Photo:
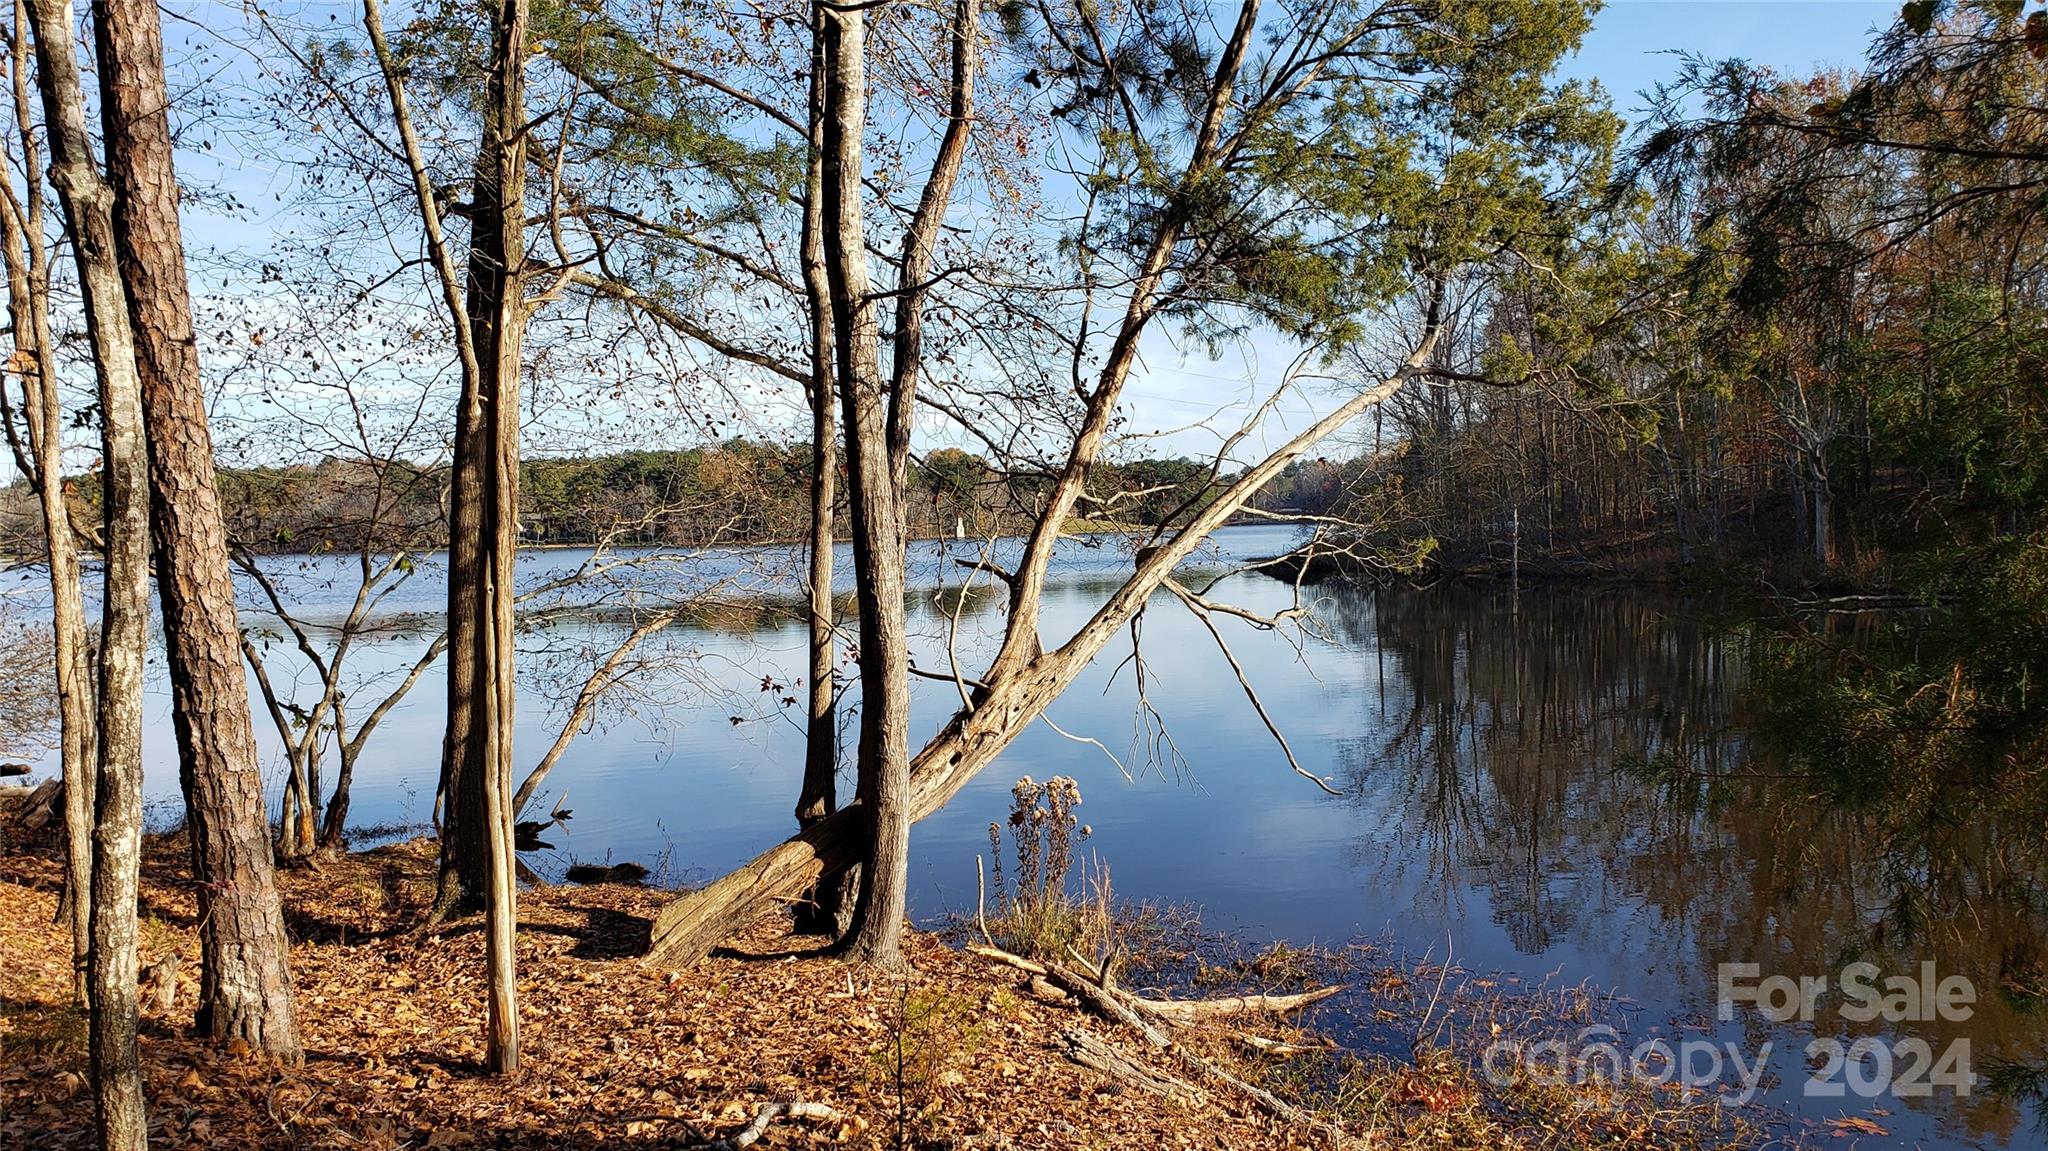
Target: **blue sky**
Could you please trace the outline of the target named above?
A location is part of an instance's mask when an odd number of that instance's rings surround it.
[[[1793,75],[1821,68],[1856,67],[1874,32],[1894,18],[1899,5],[1858,0],[1617,0],[1598,12],[1580,51],[1562,68],[1566,76],[1599,80],[1616,108],[1630,119],[1643,102],[1638,96],[1678,70],[1673,51],[1695,52],[1711,58],[1741,57]],[[1128,388],[1132,431],[1179,429],[1214,411],[1219,425],[1234,429],[1252,396],[1271,390],[1294,352],[1277,340],[1255,338],[1219,363],[1184,356],[1161,335],[1145,341],[1145,373]],[[1327,395],[1287,404],[1267,432],[1245,443],[1241,456],[1275,446],[1329,405]],[[1200,455],[1217,437],[1206,431],[1179,431],[1157,439],[1153,450]]]
[[[1672,50],[1694,51],[1712,57],[1741,56],[1792,74],[1819,67],[1854,67],[1874,31],[1893,18],[1898,5],[1857,0],[1617,0],[1596,15],[1593,30],[1564,70],[1570,76],[1598,79],[1624,115],[1639,106],[1638,94],[1676,71]],[[1293,352],[1276,340],[1255,338],[1217,362],[1181,352],[1162,332],[1144,342],[1144,365],[1127,392],[1131,431],[1165,433],[1142,450],[1201,454],[1216,444],[1214,432],[1184,429],[1214,414],[1218,423],[1234,427],[1254,395],[1262,394],[1277,382]],[[271,158],[241,150],[231,136],[212,154],[192,153],[181,161],[189,176],[240,190],[252,210],[227,221],[201,209],[187,214],[188,238],[198,246],[219,245],[247,250],[264,247],[267,229],[290,225],[289,215],[273,198],[289,179]],[[204,73],[214,72],[223,56],[203,28],[217,24],[243,29],[240,11],[220,0],[178,4],[186,19],[166,22],[167,46],[175,70],[180,61]],[[1254,437],[1241,448],[1247,454],[1283,439],[1329,401],[1327,394],[1286,405],[1266,435]],[[352,20],[355,5],[324,0],[301,0],[285,7],[316,14],[331,8],[336,20]],[[935,427],[934,442],[969,442]],[[12,478],[12,469],[0,460],[0,483]]]
[[[1596,14],[1594,27],[1568,71],[1574,75],[1599,78],[1624,113],[1639,105],[1633,96],[1674,71],[1670,50],[1681,49],[1719,58],[1739,56],[1789,72],[1809,71],[1817,65],[1851,67],[1858,62],[1873,30],[1889,22],[1899,9],[1897,3],[1873,3],[1866,0],[1752,0],[1746,3],[1717,0],[1620,0]]]

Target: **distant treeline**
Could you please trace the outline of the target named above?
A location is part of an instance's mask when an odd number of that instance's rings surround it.
[[[523,461],[521,485],[522,540],[531,545],[575,546],[601,543],[682,547],[797,540],[807,531],[812,478],[810,445],[737,438],[704,447]],[[262,468],[223,468],[220,483],[231,535],[252,552],[421,549],[446,543],[446,469],[407,462],[334,459]],[[1047,482],[1042,474],[1007,475],[976,454],[945,447],[919,457],[911,473],[910,531],[917,536],[1006,534],[1029,525]],[[1089,490],[1102,502],[1083,507],[1077,527],[1150,526],[1202,506],[1218,484],[1206,466],[1186,458],[1154,458],[1097,466]],[[6,489],[4,514],[22,551],[34,551],[34,507],[24,486]],[[1270,507],[1297,506],[1303,494],[1284,476],[1261,502]],[[96,484],[84,476],[73,485],[82,520],[92,518]]]

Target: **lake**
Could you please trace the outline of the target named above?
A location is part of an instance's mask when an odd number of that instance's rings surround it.
[[[1256,940],[1339,943],[1360,937],[1533,983],[1593,984],[1623,998],[1633,1018],[1753,1052],[1771,1042],[1769,1103],[1812,1123],[1863,1115],[1891,1133],[1885,1146],[2040,1147],[2038,1116],[1990,1093],[1861,1098],[1854,1075],[1840,1098],[1805,1094],[1811,1040],[1921,1041],[1936,1055],[1965,1038],[1977,1076],[2002,1060],[2040,1064],[2043,1027],[2003,985],[2044,953],[2041,906],[1971,905],[1967,916],[1923,897],[1936,878],[1983,886],[1990,872],[2040,877],[2040,861],[2010,859],[1994,828],[1963,829],[1952,857],[1920,858],[1876,830],[1871,813],[1800,805],[1781,756],[1757,733],[1739,620],[1713,600],[1604,588],[1375,590],[1329,585],[1313,588],[1315,634],[1289,637],[1226,618],[1218,623],[1305,768],[1329,779],[1333,796],[1292,772],[1206,629],[1169,595],[1154,600],[1141,620],[1150,727],[1140,715],[1128,641],[1108,649],[1049,713],[913,837],[913,912],[927,920],[972,908],[990,823],[1004,818],[1017,776],[1073,775],[1086,799],[1080,813],[1121,897],[1200,906],[1206,927]],[[631,612],[688,592],[712,603],[643,648],[640,667],[554,769],[542,806],[564,794],[574,817],[533,864],[545,875],[576,861],[642,861],[673,883],[712,878],[789,834],[803,756],[801,693],[806,632],[777,599],[793,594],[797,551],[769,546],[647,562],[527,604],[518,735],[522,764],[538,759],[588,670],[623,631],[579,609]],[[1716,1019],[1721,964],[1758,963],[1760,974],[1835,978],[1859,958],[1893,971],[1966,976],[1978,992],[1968,1019],[1853,1023],[1826,999],[1814,1019],[1775,1023],[1749,1007]],[[438,762],[443,684],[431,671],[371,740],[354,785],[356,824],[417,824],[429,818]],[[956,595],[971,544],[914,544],[911,623],[918,666],[941,671],[951,645],[970,674],[991,654],[1002,616],[996,594]],[[386,625],[361,651],[351,710],[360,716],[437,630],[443,590],[431,556],[378,609]],[[1047,640],[1064,639],[1132,566],[1119,540],[1064,542],[1043,613]],[[1291,586],[1229,566],[1289,547],[1289,528],[1224,529],[1183,579],[1223,578],[1210,596],[1269,613],[1291,603]],[[353,596],[354,569],[337,557],[275,557],[264,562],[309,618],[338,619]],[[160,668],[151,706],[148,793],[164,813],[176,811],[175,755]],[[917,680],[914,735],[934,730],[959,702],[954,684]],[[536,587],[590,559],[586,552],[536,550],[521,557],[522,587]],[[265,640],[280,686],[303,673],[289,644]],[[1904,932],[1894,912],[1916,897],[1928,912]],[[33,579],[24,575],[12,601],[34,607]],[[266,627],[251,588],[246,623]],[[273,762],[279,741],[258,717]]]

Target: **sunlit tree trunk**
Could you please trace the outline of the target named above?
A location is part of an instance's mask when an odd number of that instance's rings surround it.
[[[30,90],[29,33],[25,8],[16,0],[11,40],[12,90],[25,193],[18,199],[9,191],[0,209],[0,242],[4,242],[15,353],[12,368],[20,380],[26,443],[15,443],[18,466],[34,488],[41,514],[52,600],[54,678],[60,725],[61,770],[66,790],[66,878],[64,908],[73,943],[73,993],[78,1003],[86,1003],[86,965],[90,942],[91,811],[95,789],[93,694],[79,556],[63,479],[63,415],[57,389],[58,369],[49,323],[50,279],[41,165]]]
[[[806,177],[802,243],[804,286],[811,327],[809,396],[812,418],[812,471],[809,594],[808,700],[805,769],[795,814],[801,829],[814,825],[837,809],[838,741],[835,674],[836,606],[834,595],[834,525],[838,463],[835,403],[832,308],[824,245],[823,102],[823,43],[819,11],[813,13],[812,71],[807,126],[810,146]],[[800,931],[837,934],[844,930],[848,872],[823,876],[795,913]]]
[[[364,23],[387,93],[423,227],[428,256],[454,328],[463,381],[457,416],[452,488],[450,557],[447,648],[450,662],[450,697],[441,789],[444,806],[441,881],[435,914],[443,917],[471,894],[463,878],[474,873],[485,908],[488,981],[487,1066],[506,1074],[518,1069],[512,816],[510,776],[514,719],[513,575],[517,541],[519,377],[526,319],[525,174],[527,147],[523,75],[529,19],[526,0],[502,0],[490,10],[490,53],[470,215],[471,237],[466,282],[457,269],[443,229],[440,203],[410,112],[404,68],[387,41],[379,0],[363,0]]]
[[[287,961],[288,941],[275,884],[236,608],[184,260],[159,19],[154,0],[97,0],[94,6],[107,167],[114,189],[115,240],[125,281],[148,441],[157,572],[199,916],[202,958],[198,1029],[217,1040],[235,1039],[288,1063],[300,1059]]]
[[[470,259],[469,314],[480,373],[478,429],[483,438],[471,448],[478,459],[479,581],[471,587],[477,654],[471,739],[478,749],[466,759],[480,774],[481,810],[464,813],[484,827],[489,998],[487,1065],[498,1073],[518,1070],[519,1047],[515,981],[515,888],[511,788],[515,693],[514,660],[514,571],[518,538],[519,386],[527,306],[525,298],[525,182],[526,144],[523,76],[527,27],[527,0],[505,0],[493,10],[493,46],[478,160]]]
[[[899,509],[888,444],[886,399],[881,386],[875,302],[869,292],[861,192],[862,136],[865,120],[864,13],[860,10],[820,7],[824,48],[823,180],[825,211],[824,239],[833,317],[836,380],[845,428],[860,640],[861,711],[857,793],[870,835],[847,949],[852,959],[885,968],[901,967],[901,930],[907,891],[909,799],[907,640],[904,625],[904,560]]]
[[[97,383],[102,435],[105,543],[96,717],[99,743],[91,831],[90,942],[88,961],[89,1047],[99,1146],[107,1151],[134,1151],[147,1146],[146,1118],[136,1040],[138,1012],[136,939],[141,845],[143,682],[148,629],[149,490],[147,451],[133,338],[117,258],[112,215],[114,194],[94,163],[86,125],[74,34],[74,12],[67,0],[30,0],[29,12],[35,33],[38,78],[51,152],[50,183],[57,189],[72,236]]]

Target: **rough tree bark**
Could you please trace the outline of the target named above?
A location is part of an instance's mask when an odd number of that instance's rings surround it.
[[[68,0],[30,0],[41,94],[51,151],[50,182],[58,191],[73,240],[98,388],[105,501],[105,542],[96,718],[98,727],[97,778],[93,798],[89,973],[89,1052],[100,1147],[108,1151],[136,1151],[147,1146],[146,1117],[136,1040],[138,1009],[136,940],[140,861],[144,658],[148,639],[149,492],[147,450],[132,332],[116,255],[112,191],[94,162],[86,125],[74,34],[74,12]]]
[[[60,725],[60,760],[66,798],[66,882],[63,908],[73,937],[73,996],[81,1005],[87,1001],[86,970],[90,944],[91,809],[96,788],[93,693],[78,549],[63,480],[63,414],[57,388],[57,361],[49,324],[50,277],[41,164],[31,103],[28,18],[21,0],[16,1],[10,42],[16,126],[27,187],[18,200],[9,186],[0,209],[0,242],[5,242],[10,314],[16,351],[11,367],[20,377],[26,444],[14,442],[11,415],[8,429],[18,465],[37,495],[44,534],[52,601],[54,677]]]
[[[410,112],[403,68],[388,44],[379,0],[363,0],[364,24],[387,91],[424,231],[428,256],[453,326],[462,373],[451,485],[451,543],[449,581],[448,648],[450,695],[442,781],[444,808],[441,877],[435,919],[479,894],[485,906],[488,979],[487,1064],[496,1073],[516,1073],[519,1058],[515,974],[515,885],[510,777],[514,713],[513,580],[517,541],[519,377],[526,320],[525,173],[527,143],[523,85],[529,10],[526,0],[500,0],[490,9],[490,55],[475,171],[467,284],[459,276],[443,228],[439,200]],[[473,893],[465,880],[478,876]]]
[[[849,958],[888,970],[902,967],[901,936],[908,881],[909,785],[907,641],[904,616],[904,560],[899,503],[890,465],[886,403],[879,364],[876,304],[869,291],[861,181],[866,92],[864,11],[820,5],[825,77],[823,137],[824,243],[833,319],[835,373],[845,433],[860,639],[861,718],[858,748],[857,798],[870,833],[847,947]]]
[[[834,531],[838,462],[835,403],[832,308],[824,245],[823,104],[824,96],[822,10],[812,11],[813,41],[807,123],[809,154],[807,164],[801,253],[807,309],[811,325],[808,394],[812,417],[812,473],[809,589],[808,684],[805,770],[795,812],[800,830],[808,828],[837,810],[838,743],[835,668],[837,618],[834,593]],[[838,936],[847,928],[849,872],[824,875],[794,911],[799,931]]]
[[[952,25],[952,69],[948,125],[902,247],[891,375],[882,381],[876,303],[870,295],[860,194],[866,93],[864,15],[861,10],[815,5],[813,76],[823,81],[813,98],[813,171],[806,212],[806,286],[817,308],[810,233],[818,233],[836,383],[846,432],[859,616],[862,701],[857,790],[871,833],[848,939],[849,954],[857,960],[889,968],[901,966],[900,940],[907,888],[909,816],[908,659],[904,619],[904,501],[921,345],[925,280],[964,156],[972,115],[972,92],[979,37],[980,0],[959,0]],[[831,653],[819,650],[813,608],[813,719],[817,719],[817,674]],[[816,536],[821,518],[829,525],[829,503],[821,513],[814,502],[813,556],[829,553]],[[823,766],[807,758],[806,796]],[[822,342],[823,317],[814,323],[814,342]],[[810,757],[822,755],[814,726]],[[812,824],[830,809],[808,810]],[[813,570],[813,604],[821,593]]]
[[[506,1075],[518,1071],[519,1046],[514,963],[515,921],[512,766],[515,689],[514,646],[514,581],[518,530],[519,390],[527,306],[525,295],[525,205],[526,129],[523,80],[528,13],[526,0],[502,0],[492,11],[492,49],[472,215],[468,309],[480,373],[478,429],[484,437],[470,449],[480,458],[479,582],[471,588],[477,645],[475,713],[469,735],[476,750],[464,758],[480,777],[481,809],[462,813],[482,825],[485,855],[489,1011],[486,1062],[492,1071]]]
[[[287,961],[288,941],[275,882],[227,548],[185,268],[158,11],[153,0],[96,0],[94,6],[107,167],[113,186],[115,239],[127,290],[149,451],[157,572],[203,947],[197,1029],[217,1040],[239,1039],[255,1050],[294,1064],[301,1058]]]
[[[518,392],[525,321],[525,119],[523,63],[528,16],[526,0],[504,0],[491,10],[493,47],[477,158],[464,308],[476,365],[458,401],[450,495],[448,722],[444,755],[440,914],[489,901],[500,837],[506,854],[505,877],[511,875],[511,730],[513,718],[513,562],[517,544]],[[493,817],[492,804],[507,810]]]

